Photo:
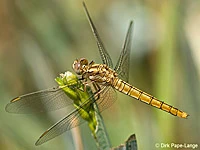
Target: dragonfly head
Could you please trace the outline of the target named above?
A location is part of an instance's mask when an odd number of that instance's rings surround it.
[[[88,65],[88,60],[84,58],[79,58],[81,59],[76,59],[73,64],[72,67],[77,74],[80,75],[84,72],[83,71],[84,67]]]

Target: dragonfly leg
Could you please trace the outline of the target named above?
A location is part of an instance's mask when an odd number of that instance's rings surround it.
[[[97,92],[101,90],[100,86],[97,84],[95,83],[97,82],[93,82],[93,86],[94,88]],[[100,97],[100,95],[98,93],[97,99],[101,98]]]
[[[89,64],[91,66],[95,64],[96,63],[92,60]]]
[[[83,82],[84,88],[84,92],[86,92],[87,91],[87,87],[89,87],[89,83],[86,81],[87,82]]]
[[[83,78],[82,81],[83,79],[82,83],[84,87],[82,88],[84,89],[79,88],[79,90],[83,91],[81,92],[86,92],[87,91],[87,87],[90,87],[90,84],[93,84],[94,81],[88,81],[88,80]],[[92,83],[89,83],[90,82]]]
[[[78,80],[83,80],[86,79],[82,76],[78,76]]]

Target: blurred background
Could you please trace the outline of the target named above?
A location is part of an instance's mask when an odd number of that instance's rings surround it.
[[[112,0],[108,1],[86,0],[86,4],[106,48],[112,57],[115,65],[121,50],[130,20],[134,20],[134,25],[133,46],[131,51],[130,74],[129,83],[182,110],[190,114],[189,119],[182,119],[171,115],[129,97],[118,92],[118,100],[108,109],[102,113],[112,146],[117,146],[124,142],[132,133],[136,134],[138,146],[140,150],[155,150],[155,143],[176,143],[197,144],[200,148],[200,93],[200,58],[200,1],[172,0],[165,1],[145,0]],[[71,65],[76,58],[84,57],[101,64],[101,62],[98,50],[88,22],[84,13],[81,0],[42,0],[1,0],[0,3],[0,149],[5,150],[36,150],[62,149],[69,150],[76,149],[95,150],[96,146],[86,123],[65,133],[58,137],[40,146],[36,147],[34,143],[41,134],[52,125],[66,115],[62,110],[53,112],[46,114],[27,115],[11,114],[5,112],[5,106],[10,100],[19,95],[52,87],[56,85],[54,78],[58,76],[61,72],[72,71]]]

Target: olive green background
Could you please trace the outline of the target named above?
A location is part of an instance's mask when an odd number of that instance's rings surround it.
[[[196,144],[200,147],[200,108],[200,79],[200,2],[196,0],[191,1],[183,0],[113,0],[107,1],[87,0],[86,4],[104,44],[112,58],[115,65],[119,56],[124,40],[130,20],[134,20],[133,46],[131,51],[130,74],[130,78],[129,83],[182,110],[190,114],[189,119],[182,119],[171,115],[147,105],[125,95],[118,93],[118,98],[114,105],[102,113],[112,145],[117,146],[124,142],[131,134],[136,133],[138,146],[140,150],[149,150],[162,149],[154,147],[158,143],[159,147],[165,144],[177,143]],[[46,114],[27,115],[11,114],[5,112],[5,105],[14,97],[27,93],[51,87],[56,85],[54,78],[62,72],[69,71],[73,71],[71,65],[76,58],[84,57],[97,63],[101,63],[97,47],[83,9],[81,0],[1,0],[0,3],[0,149],[5,150],[35,150],[63,149],[67,150],[78,149],[92,150],[96,149],[95,143],[90,131],[86,123],[36,148],[34,144],[38,137],[47,129],[57,121],[66,115],[64,109]]]

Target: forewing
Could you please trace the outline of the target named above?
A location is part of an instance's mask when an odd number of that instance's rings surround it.
[[[35,145],[40,145],[60,135],[66,131],[70,130],[70,129],[75,127],[85,122],[85,120],[81,118],[80,112],[81,114],[80,110],[76,109],[73,111],[68,115],[59,121],[55,124],[42,134],[38,140],[36,141]]]
[[[95,102],[98,104],[99,112],[100,112],[111,106],[114,101],[116,100],[115,95],[116,97],[116,94],[113,88],[108,86],[100,86],[102,87],[87,100],[80,106],[79,105],[79,109],[77,109],[76,109],[73,111],[68,115],[59,121],[42,134],[35,144],[36,145],[40,145],[60,135],[66,131],[70,130],[70,129],[75,127],[86,121],[81,117],[84,112],[80,110],[82,108],[84,108],[84,106],[88,106],[89,107],[93,104],[91,101]]]
[[[59,109],[73,104],[73,101],[67,97],[62,88],[58,87],[54,87],[54,88],[49,89],[35,92],[23,95],[13,99],[6,106],[6,111],[12,113],[34,113],[50,111]]]
[[[108,108],[114,103],[117,98],[117,95],[115,90],[110,86],[106,84],[107,85],[98,85],[99,87],[99,89],[95,89],[98,91],[93,95],[93,99],[94,98],[96,103],[98,106],[99,112],[101,112]]]
[[[125,81],[128,82],[129,76],[129,66],[130,58],[130,54],[132,39],[133,21],[131,21],[127,32],[125,40],[122,51],[119,58],[114,70],[118,73],[119,77]]]
[[[90,16],[86,6],[84,2],[83,1],[83,6],[87,17],[92,30],[94,36],[96,40],[97,44],[101,57],[103,64],[105,64],[112,68],[113,66],[113,64],[111,58],[105,48],[103,44],[102,40],[101,40],[96,28]]]

